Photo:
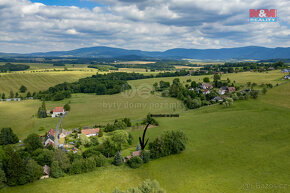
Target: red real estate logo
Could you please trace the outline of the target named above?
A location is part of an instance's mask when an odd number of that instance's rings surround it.
[[[275,9],[256,9],[250,9],[249,12],[249,21],[252,22],[276,22],[277,20],[277,10]]]

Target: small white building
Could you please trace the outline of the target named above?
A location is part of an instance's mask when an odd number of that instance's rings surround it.
[[[62,107],[55,107],[53,111],[52,117],[55,118],[53,117],[58,117],[65,114],[64,108]]]
[[[83,134],[87,136],[88,137],[95,136],[99,134],[100,129],[98,128],[95,128],[91,129],[84,129],[80,132]]]

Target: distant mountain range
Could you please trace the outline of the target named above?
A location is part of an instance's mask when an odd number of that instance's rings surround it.
[[[126,57],[131,58],[146,58],[187,59],[196,59],[203,60],[208,59],[217,60],[240,59],[254,59],[258,60],[273,59],[283,59],[290,58],[290,47],[281,47],[273,48],[259,47],[253,46],[232,48],[212,49],[189,49],[179,48],[167,50],[163,52],[159,51],[154,52],[138,50],[132,50],[101,46],[96,47],[81,48],[69,51],[59,51],[38,53],[24,54],[16,54],[0,53],[0,57],[18,56],[27,57],[72,57],[95,58],[120,58],[125,59]]]

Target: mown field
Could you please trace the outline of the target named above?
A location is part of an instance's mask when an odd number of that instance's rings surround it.
[[[182,112],[180,118],[158,118],[160,126],[148,130],[148,137],[152,140],[166,130],[178,129],[184,131],[188,138],[188,144],[186,150],[180,154],[166,157],[152,161],[138,169],[131,169],[125,166],[119,167],[109,166],[95,170],[89,173],[54,179],[41,180],[34,183],[16,187],[2,189],[0,192],[11,193],[18,193],[35,192],[48,193],[52,192],[59,193],[67,192],[72,193],[83,193],[112,192],[115,186],[121,189],[133,187],[148,178],[158,180],[168,193],[190,193],[200,192],[211,193],[222,192],[227,193],[258,192],[263,193],[267,192],[284,193],[290,191],[289,181],[290,177],[290,148],[289,144],[290,138],[289,126],[290,110],[290,99],[289,94],[290,82],[271,89],[266,95],[261,96],[256,100],[251,100],[236,102],[229,108],[218,105]],[[141,130],[130,131],[134,137],[133,145],[137,143],[137,137],[141,134]],[[111,117],[116,116],[112,113]]]
[[[79,80],[81,78],[87,77],[97,73],[94,69],[89,71],[65,71],[37,72],[32,72],[28,71],[22,72],[10,73],[0,74],[0,94],[5,93],[7,98],[9,95],[10,91],[17,92],[19,92],[19,89],[21,85],[23,85],[27,87],[28,91],[32,92],[36,92],[41,90],[45,90],[52,86],[65,82],[71,82]]]

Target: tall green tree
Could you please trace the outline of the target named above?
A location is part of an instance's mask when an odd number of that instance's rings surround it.
[[[43,148],[43,145],[41,141],[40,136],[34,133],[33,133],[29,135],[28,136],[24,141],[25,145],[26,143],[26,149],[29,151],[27,152],[32,152],[36,150],[36,149]]]
[[[13,186],[27,183],[26,171],[24,162],[21,157],[19,153],[12,148],[12,146],[6,146],[5,151],[5,158],[3,166],[6,176],[8,185]]]
[[[123,160],[121,155],[120,152],[116,152],[118,153],[114,156],[113,164],[117,166],[119,166],[123,164]]]
[[[14,134],[11,128],[2,128],[0,135],[0,145],[14,144],[18,142],[19,140],[16,134]]]
[[[28,160],[28,161],[26,165],[26,174],[27,180],[28,182],[32,182],[38,180],[43,174],[43,169],[40,165],[39,166],[37,162],[32,159]]]
[[[70,160],[68,154],[63,151],[59,149],[55,150],[53,158],[53,161],[58,161],[60,167],[64,172],[68,171],[68,170],[70,166]]]
[[[14,92],[12,91],[10,91],[10,98],[14,98]]]
[[[41,118],[46,118],[47,116],[46,110],[47,112],[46,107],[45,101],[42,101],[42,104],[40,108],[39,106],[38,113],[38,117]]]

